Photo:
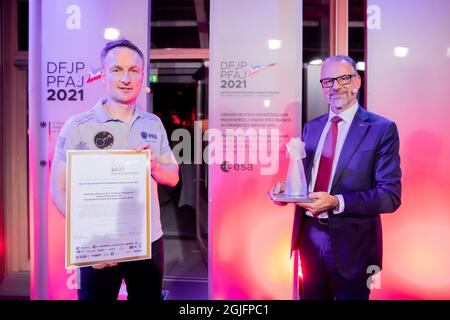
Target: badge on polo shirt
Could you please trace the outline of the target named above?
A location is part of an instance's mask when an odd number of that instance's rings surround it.
[[[114,143],[114,138],[112,134],[106,131],[101,131],[96,134],[94,138],[94,142],[97,147],[101,149],[109,149]]]
[[[141,137],[145,140],[149,139],[152,140],[157,140],[157,135],[154,133],[153,133],[142,131],[141,133]]]

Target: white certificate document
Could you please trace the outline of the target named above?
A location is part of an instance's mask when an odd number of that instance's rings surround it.
[[[83,151],[67,151],[66,175],[66,268],[89,266],[105,262],[118,262],[147,259],[151,259],[150,182],[150,155],[149,151],[112,150],[102,151],[81,150]]]

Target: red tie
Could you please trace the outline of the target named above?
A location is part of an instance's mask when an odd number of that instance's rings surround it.
[[[335,115],[331,120],[331,124],[326,136],[323,147],[318,170],[317,176],[314,189],[315,192],[321,191],[328,192],[328,188],[330,183],[333,161],[335,153],[336,144],[338,131],[338,123],[343,119]]]

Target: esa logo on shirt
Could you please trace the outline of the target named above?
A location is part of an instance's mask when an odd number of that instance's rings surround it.
[[[146,140],[148,139],[157,140],[157,136],[156,134],[143,131],[141,133],[141,137]]]

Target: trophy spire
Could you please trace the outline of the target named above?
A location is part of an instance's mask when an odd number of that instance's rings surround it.
[[[304,168],[303,166],[302,159],[306,157],[305,146],[304,142],[301,141],[300,138],[291,138],[289,142],[286,144],[287,150],[287,155],[289,158],[289,164],[287,174],[285,189],[285,196],[307,196],[307,186]]]

